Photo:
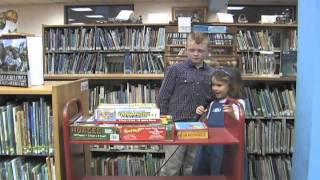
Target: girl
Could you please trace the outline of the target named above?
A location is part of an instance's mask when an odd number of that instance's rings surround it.
[[[237,100],[244,106],[244,100],[242,100],[243,96],[241,75],[239,71],[235,69],[231,68],[223,67],[224,68],[219,68],[213,73],[212,78],[212,90],[216,98],[211,102],[208,110],[203,106],[197,107],[196,112],[198,115],[202,115],[207,112],[208,112],[206,117],[207,121],[208,127],[224,127],[224,117],[225,113],[226,113],[235,119],[239,120],[239,106],[235,104],[231,104],[230,102]],[[222,174],[224,147],[223,145],[211,145],[209,146],[202,146],[198,148],[195,160],[193,166],[192,175],[220,175]]]

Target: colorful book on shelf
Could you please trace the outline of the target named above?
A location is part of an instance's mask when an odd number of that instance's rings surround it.
[[[184,139],[208,139],[209,136],[208,129],[207,125],[203,122],[175,122],[176,138],[179,139],[183,140]]]
[[[282,56],[281,65],[281,71],[283,76],[295,76],[297,72],[297,51],[284,51]]]

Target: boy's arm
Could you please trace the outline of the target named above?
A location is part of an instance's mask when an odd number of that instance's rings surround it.
[[[165,115],[168,114],[169,110],[168,108],[169,106],[169,102],[172,95],[173,94],[176,82],[176,71],[173,65],[172,67],[169,67],[165,77],[162,83],[160,90],[158,99],[157,104],[159,106],[161,115]]]

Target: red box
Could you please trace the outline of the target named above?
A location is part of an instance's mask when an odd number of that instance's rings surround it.
[[[166,126],[160,126],[152,127],[148,126],[130,127],[126,126],[128,127],[122,127],[120,130],[120,139],[126,141],[133,141],[140,140],[138,141],[145,140],[166,140],[167,135],[167,131],[165,127]]]

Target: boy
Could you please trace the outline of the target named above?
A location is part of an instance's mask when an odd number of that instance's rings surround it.
[[[158,105],[162,115],[171,115],[175,121],[191,121],[196,115],[195,109],[200,105],[206,104],[211,101],[212,97],[211,84],[210,77],[214,70],[214,69],[204,63],[204,59],[208,56],[208,37],[202,33],[192,32],[189,36],[187,40],[186,54],[188,58],[184,61],[170,66],[167,71],[161,87],[158,99]],[[196,148],[193,146],[164,146],[165,154],[165,164],[161,170],[160,175],[165,176],[179,176],[182,169],[182,175],[191,175],[193,162]]]

